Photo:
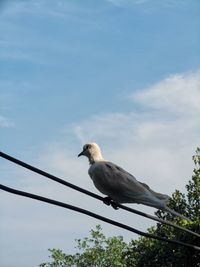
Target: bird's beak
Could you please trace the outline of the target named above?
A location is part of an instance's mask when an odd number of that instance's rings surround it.
[[[85,155],[83,150],[82,152],[78,154],[78,157]]]

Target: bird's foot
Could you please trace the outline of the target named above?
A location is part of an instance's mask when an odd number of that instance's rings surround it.
[[[119,208],[117,203],[113,201],[110,197],[105,197],[103,201],[103,203],[109,206],[110,205],[116,210],[120,209]]]
[[[103,203],[109,206],[110,204],[111,206],[112,201],[113,200],[109,197],[106,197],[103,199]]]
[[[111,204],[112,207],[116,210],[120,209],[119,208],[119,207],[117,203],[112,201]]]

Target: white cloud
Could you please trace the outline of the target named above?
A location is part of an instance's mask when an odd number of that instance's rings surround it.
[[[159,82],[151,87],[137,93],[132,94],[132,100],[146,107],[149,107],[161,111],[172,112],[176,114],[174,115],[179,115],[180,113],[184,113],[184,115],[190,115],[191,112],[194,115],[199,115],[200,109],[200,72],[187,74],[179,75],[174,75],[167,78],[163,81]]]

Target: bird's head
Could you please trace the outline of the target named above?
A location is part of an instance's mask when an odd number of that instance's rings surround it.
[[[78,156],[79,157],[84,155],[85,156],[89,159],[90,164],[92,164],[97,161],[103,160],[103,159],[100,148],[96,143],[88,143],[83,146],[83,150],[82,151]]]

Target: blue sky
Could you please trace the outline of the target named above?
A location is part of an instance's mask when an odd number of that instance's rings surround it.
[[[87,160],[75,158],[85,141],[95,141],[100,144],[106,157],[132,172],[137,177],[156,189],[170,194],[177,188],[183,190],[186,183],[191,176],[193,167],[191,157],[199,143],[200,117],[200,68],[199,1],[172,0],[158,1],[149,0],[55,1],[51,0],[21,1],[3,1],[0,7],[0,137],[1,150],[68,179],[79,185],[96,192],[87,174]],[[99,222],[67,212],[1,193],[1,197],[3,219],[0,225],[1,237],[0,248],[2,265],[7,267],[18,266],[35,266],[47,258],[48,247],[58,247],[66,250],[74,247],[73,239],[87,235],[90,228]],[[68,197],[64,189],[1,160],[0,165],[2,171],[1,180],[6,184],[80,205],[80,203],[92,209],[122,220],[127,215],[111,212],[108,208],[70,191]],[[138,224],[134,223],[132,217],[126,217],[132,226],[142,226],[144,230],[152,224],[141,219]],[[121,234],[128,239],[128,234],[103,224],[106,233]],[[14,259],[8,258],[10,247]],[[154,210],[140,206],[139,208],[153,212]],[[47,217],[52,224],[46,224]],[[38,237],[44,236],[38,244]],[[79,221],[83,219],[82,228]]]

